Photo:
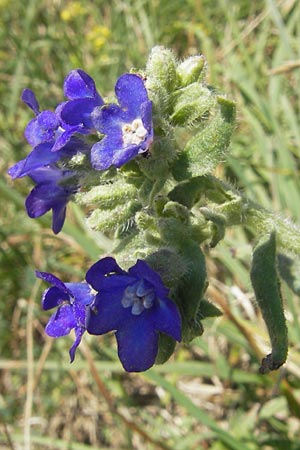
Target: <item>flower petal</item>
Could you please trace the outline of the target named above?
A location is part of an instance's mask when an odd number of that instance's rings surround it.
[[[74,171],[68,170],[63,170],[59,168],[54,165],[53,166],[47,165],[30,172],[29,176],[34,182],[38,184],[53,183],[57,183],[64,178],[72,177],[74,175]]]
[[[93,98],[98,95],[95,84],[94,80],[85,72],[81,69],[75,69],[70,72],[67,76],[64,81],[64,94],[67,98],[71,100],[83,98]]]
[[[77,326],[81,327],[85,329],[86,325],[87,308],[86,305],[78,303],[76,299],[73,305],[73,310],[74,316]]]
[[[116,133],[121,135],[122,133],[121,129],[124,124],[128,123],[133,120],[128,114],[128,112],[123,111],[118,105],[114,104],[109,104],[99,108],[95,108],[92,114],[92,119],[95,129],[100,132],[104,134],[114,135]]]
[[[21,96],[22,101],[33,110],[33,111],[37,116],[39,113],[39,104],[33,91],[29,89],[24,89]]]
[[[138,75],[132,74],[123,74],[117,81],[115,88],[116,95],[120,105],[124,109],[129,111],[133,118],[140,117],[140,107],[142,103],[149,101],[147,91],[145,87],[144,82]]]
[[[52,229],[54,233],[54,234],[58,234],[60,232],[63,227],[66,216],[66,204],[68,200],[67,198],[64,202],[56,206],[53,206],[52,211],[53,209],[52,218]]]
[[[91,114],[94,109],[99,105],[99,101],[92,98],[79,98],[68,102],[61,108],[60,114],[61,120],[69,126],[74,126],[82,124],[87,128],[93,128],[93,123],[91,118]]]
[[[101,141],[94,144],[91,149],[91,161],[92,167],[96,170],[106,170],[112,165],[112,161],[114,153],[116,148],[122,151],[122,141],[121,136],[116,137],[114,136],[105,136]]]
[[[66,284],[65,284],[57,277],[51,273],[45,272],[35,271],[36,276],[41,279],[51,284],[56,287],[60,290],[68,294],[68,295],[72,295],[71,291],[67,288]]]
[[[153,327],[156,331],[162,332],[170,336],[177,341],[181,341],[181,318],[178,309],[176,305],[173,301],[168,298],[159,299],[155,300],[158,302],[149,312],[151,316]]]
[[[39,143],[48,142],[54,139],[56,130],[59,126],[59,121],[55,113],[51,111],[46,110],[41,112],[38,116],[30,121],[26,127],[24,134],[29,144],[36,147]]]
[[[39,184],[35,186],[27,197],[25,203],[27,213],[30,218],[36,218],[41,216],[52,208],[55,210],[55,223],[58,227],[63,215],[63,210],[68,200],[69,196],[64,189],[57,185],[53,183],[46,183],[44,184]]]
[[[81,133],[83,130],[83,125],[81,124],[69,128],[69,129],[63,132],[56,140],[51,150],[53,152],[60,150],[68,144],[70,140],[75,133]]]
[[[141,111],[141,118],[144,126],[148,132],[152,137],[153,132],[152,115],[152,103],[151,101],[147,101],[142,104],[140,109]]]
[[[153,329],[152,324],[146,320],[142,320],[142,316],[134,317],[133,320],[127,322],[127,324],[116,332],[116,336],[118,345],[118,354],[121,362],[125,370],[129,372],[139,372],[147,370],[154,364],[158,349],[158,333]]]
[[[98,280],[98,286],[97,290],[100,291],[104,290],[108,292],[118,288],[122,288],[125,290],[127,286],[136,283],[137,279],[125,273],[120,275],[116,274],[109,276],[104,277],[100,280]]]
[[[52,208],[52,202],[44,198],[48,193],[49,189],[48,183],[45,185],[37,185],[30,193],[27,197],[25,201],[25,205],[27,213],[30,218],[36,218],[42,216]]]
[[[80,283],[66,283],[66,286],[76,300],[76,303],[83,305],[88,305],[93,301],[95,296],[91,289],[91,288],[87,283],[83,282],[78,282]]]
[[[140,153],[140,148],[142,148],[138,145],[129,145],[131,146],[124,147],[118,151],[115,151],[115,152],[112,159],[112,165],[113,165],[117,168],[118,168],[125,164],[136,156]]]
[[[44,291],[42,299],[42,307],[44,310],[48,310],[60,305],[63,301],[68,301],[69,299],[69,295],[65,292],[55,286],[52,286]]]
[[[46,333],[50,336],[55,338],[63,336],[68,335],[72,329],[76,326],[76,322],[74,316],[72,307],[68,304],[62,304],[58,309],[50,318],[45,328]]]
[[[132,145],[125,147],[123,143],[121,135],[109,135],[105,137],[100,141],[94,144],[91,150],[91,163],[95,170],[106,170],[112,165],[118,168],[130,160],[135,156],[138,155],[140,147],[136,145]]]
[[[91,266],[91,268],[87,271],[86,276],[86,281],[97,291],[100,289],[102,281],[105,275],[113,273],[120,274],[126,274],[126,272],[121,269],[114,258],[110,257],[105,257],[100,260]]]
[[[138,259],[135,265],[131,267],[128,271],[130,275],[147,280],[151,285],[155,287],[156,293],[158,297],[162,298],[168,296],[169,290],[164,285],[162,280],[159,274],[152,269],[145,261]]]
[[[122,306],[121,301],[124,291],[124,287],[120,287],[111,291],[103,291],[97,295],[94,302],[87,312],[87,317],[86,326],[87,330],[90,334],[99,335],[118,329],[118,327],[124,325],[127,321],[131,319],[131,312]]]
[[[13,179],[23,177],[31,173],[30,172],[47,165],[57,162],[61,158],[61,154],[51,152],[51,150],[53,143],[49,142],[40,144],[32,150],[30,154],[24,159],[18,162],[8,170],[8,173]]]
[[[70,359],[71,364],[74,361],[75,357],[75,353],[81,341],[83,335],[85,331],[85,329],[81,327],[76,327],[75,330],[75,340],[69,351]]]

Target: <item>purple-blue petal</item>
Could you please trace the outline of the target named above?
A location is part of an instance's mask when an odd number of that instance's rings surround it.
[[[39,127],[37,123],[37,119],[35,118],[31,120],[30,120],[27,125],[24,131],[24,135],[26,139],[31,146],[35,146],[39,144],[41,141],[40,134],[39,136],[40,131]]]
[[[26,127],[24,134],[26,138],[30,145],[35,146],[41,143],[45,142],[49,142],[55,138],[55,133],[59,125],[59,120],[54,112],[45,110],[40,113],[36,118],[31,120]]]
[[[33,110],[33,111],[37,116],[39,113],[39,104],[37,100],[33,91],[29,89],[24,89],[21,96],[22,101]]]
[[[151,319],[153,327],[156,331],[162,332],[170,336],[177,341],[181,341],[181,318],[178,309],[176,305],[173,301],[168,298],[161,299],[157,298],[156,301],[156,305],[149,312],[151,315]]]
[[[60,135],[56,140],[54,144],[51,149],[52,152],[56,152],[56,151],[60,150],[67,145],[72,137],[75,133],[81,133],[83,130],[83,126],[84,125],[81,124],[74,126],[63,132]]]
[[[79,98],[68,102],[63,106],[60,112],[60,116],[63,123],[69,126],[76,126],[82,123],[86,128],[90,129],[94,127],[91,116],[92,112],[95,108],[99,106],[99,102],[98,99],[90,98]]]
[[[92,291],[90,286],[86,283],[84,282],[80,282],[82,283],[66,283],[66,286],[72,294],[75,299],[76,299],[76,303],[78,303],[82,305],[88,305],[93,301],[94,297],[94,295]]]
[[[147,370],[154,364],[158,349],[158,333],[153,329],[152,324],[138,316],[132,318],[137,320],[129,321],[121,328],[116,332],[116,336],[118,345],[118,354],[121,362],[125,370],[129,372],[139,372]]]
[[[130,145],[125,147],[124,147],[118,151],[116,151],[113,155],[112,161],[112,165],[118,168],[125,164],[136,156],[141,153],[140,150],[140,145]]]
[[[122,306],[121,301],[124,292],[124,288],[123,287],[112,290],[114,291],[104,291],[97,295],[93,304],[88,310],[86,324],[87,330],[90,334],[99,335],[104,334],[110,331],[116,330],[125,323],[129,319],[131,314],[130,309],[126,309]]]
[[[69,194],[62,188],[53,183],[47,183],[43,184],[39,184],[34,187],[26,199],[25,204],[28,216],[31,218],[36,218],[41,216],[52,208],[56,208],[56,214],[58,223],[61,220],[62,210],[65,206],[69,198]]]
[[[57,310],[50,318],[45,328],[46,333],[50,336],[55,338],[63,336],[68,335],[72,329],[76,326],[76,322],[74,316],[73,309],[70,304],[66,304],[61,305]]]
[[[110,257],[105,257],[100,260],[94,264],[89,269],[86,274],[86,281],[97,291],[100,289],[103,277],[108,274],[116,273],[117,274],[126,274],[126,272],[121,269],[114,258]]]
[[[91,163],[92,167],[96,170],[106,170],[112,165],[114,156],[117,148],[117,152],[122,152],[123,146],[122,148],[123,143],[121,134],[117,135],[110,135],[106,136],[100,141],[94,144],[91,149]]]
[[[95,98],[102,99],[97,92],[94,80],[85,72],[81,69],[75,69],[70,72],[67,76],[64,81],[64,94],[68,99],[72,100],[82,98]]]
[[[18,178],[20,173],[22,173],[24,166],[26,162],[26,159],[24,159],[19,161],[7,170],[8,175],[10,175],[13,179]]]
[[[44,166],[55,163],[61,158],[61,154],[50,152],[53,144],[50,142],[40,144],[32,150],[30,154],[24,159],[18,162],[8,170],[8,174],[13,178],[19,178],[28,175],[33,171]]]
[[[73,171],[69,170],[63,170],[53,165],[54,166],[47,165],[30,172],[30,177],[34,182],[43,184],[44,183],[57,183],[64,178],[70,177],[75,174],[74,173]]]
[[[35,271],[36,276],[44,281],[45,281],[51,284],[60,290],[64,292],[69,295],[71,295],[71,291],[68,288],[65,283],[64,283],[57,277],[51,273],[38,271]]]
[[[164,285],[161,278],[159,274],[152,269],[145,261],[138,259],[135,265],[128,270],[129,274],[138,278],[142,278],[148,281],[155,289],[157,295],[161,298],[168,296],[169,291]]]
[[[76,300],[73,305],[73,310],[74,316],[77,326],[79,326],[83,328],[85,328],[86,324],[86,320],[87,310],[86,305],[78,303],[76,298]]]
[[[101,292],[104,290],[108,292],[113,290],[116,289],[121,288],[125,290],[127,286],[133,284],[137,281],[135,277],[130,276],[126,273],[124,274],[119,274],[121,275],[116,274],[109,276],[104,277],[100,280],[98,280],[98,286],[97,290]]]
[[[48,310],[58,306],[64,301],[69,302],[69,294],[60,289],[55,286],[52,286],[44,291],[42,299],[42,307],[44,310]]]
[[[135,117],[130,115],[127,111],[123,111],[118,105],[114,104],[104,105],[102,108],[96,108],[92,114],[92,118],[93,124],[96,130],[104,134],[114,135],[115,133],[122,135],[122,127],[124,124],[132,122]]]
[[[54,112],[48,110],[44,110],[38,115],[36,119],[39,126],[44,130],[54,131],[55,130],[59,127],[59,122],[58,118]]]
[[[140,117],[140,107],[142,103],[149,101],[147,91],[145,87],[144,82],[138,75],[132,74],[123,74],[117,81],[115,88],[116,95],[119,103],[122,108],[129,111],[133,118]]]
[[[123,143],[121,135],[108,135],[104,137],[101,141],[94,144],[91,150],[91,164],[95,170],[104,170],[108,169],[112,165],[118,168],[126,163],[139,154],[140,146],[136,145],[130,145],[125,147]]]
[[[148,132],[151,137],[154,137],[152,136],[153,132],[152,115],[152,103],[151,101],[147,101],[142,104],[140,110],[141,114],[141,118],[144,126]]]
[[[57,205],[53,206],[52,209],[52,229],[54,233],[54,234],[58,234],[61,230],[63,227],[65,221],[66,215],[66,204],[68,200],[68,198],[66,198],[66,199]]]
[[[81,327],[75,327],[75,340],[69,351],[70,359],[71,364],[74,361],[75,357],[76,350],[80,343],[83,335],[85,331],[85,329]]]

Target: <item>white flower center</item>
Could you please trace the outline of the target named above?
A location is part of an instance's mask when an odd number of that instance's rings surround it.
[[[148,309],[152,307],[156,296],[153,288],[146,285],[143,279],[132,285],[126,287],[123,297],[121,301],[123,307],[126,308],[131,307],[131,313],[134,315],[140,315],[144,309]]]
[[[148,133],[143,124],[143,123],[141,119],[135,119],[131,124],[127,124],[123,125],[122,129],[122,133],[123,141],[126,146],[131,145],[138,145],[142,142],[143,142]]]

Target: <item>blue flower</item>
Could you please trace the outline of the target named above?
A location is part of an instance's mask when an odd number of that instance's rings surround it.
[[[68,170],[64,170],[60,169],[55,166],[44,166],[29,173],[30,178],[37,184],[32,190],[26,199],[25,204],[28,216],[31,218],[36,218],[41,216],[51,209],[52,209],[52,229],[55,234],[59,233],[63,226],[66,214],[66,206],[71,197],[79,188],[79,181],[75,172]]]
[[[88,271],[86,275],[86,280],[98,293],[90,307],[87,318],[87,331],[91,334],[99,335],[115,330],[118,347],[118,355],[125,370],[129,372],[138,372],[147,370],[154,364],[158,349],[159,332],[165,333],[177,341],[181,340],[181,319],[177,308],[174,302],[168,298],[168,290],[164,285],[159,275],[149,267],[145,261],[140,260],[126,272],[121,269],[112,257],[106,257],[94,264]]]
[[[59,115],[63,125],[66,129],[70,128],[79,127],[81,128],[81,133],[89,133],[94,130],[94,126],[91,117],[92,112],[96,107],[100,107],[104,105],[104,101],[97,91],[94,80],[86,73],[82,69],[77,69],[70,72],[65,79],[64,84],[64,95],[69,100],[60,106]]]
[[[36,117],[29,122],[25,129],[24,134],[28,142],[33,148],[33,149],[26,158],[18,162],[8,170],[8,174],[14,179],[27,175],[34,170],[47,165],[55,163],[62,158],[70,158],[79,151],[87,151],[87,145],[81,140],[72,135],[81,131],[82,125],[70,127],[66,130],[62,128],[60,119],[58,113],[47,110],[40,112],[38,103],[34,93],[29,89],[25,89],[22,94],[22,99],[34,112]],[[62,107],[59,104],[58,110]]]
[[[86,313],[88,305],[93,301],[94,296],[90,287],[87,283],[64,283],[51,273],[36,271],[37,277],[51,284],[51,287],[44,291],[42,298],[42,306],[45,311],[57,307],[57,309],[50,318],[45,328],[46,333],[50,336],[55,338],[68,335],[73,328],[75,332],[75,340],[69,351],[71,362],[74,360],[76,350],[86,329]]]
[[[93,145],[91,152],[91,162],[93,167],[97,170],[103,170],[107,169],[112,165],[116,167],[120,167],[139,154],[147,152],[153,140],[152,111],[152,103],[149,99],[143,80],[139,76],[132,74],[123,74],[117,81],[115,88],[116,96],[120,105],[112,104],[106,105],[101,108],[96,108],[92,115],[95,128],[101,133],[105,135],[102,140]]]

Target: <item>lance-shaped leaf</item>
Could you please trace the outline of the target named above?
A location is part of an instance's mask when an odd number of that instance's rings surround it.
[[[207,283],[205,258],[197,243],[190,240],[186,240],[182,243],[181,254],[189,264],[188,271],[182,278],[179,284],[178,291],[178,304],[182,317],[182,339],[187,342],[202,334],[203,333],[203,329],[199,315],[199,309],[203,299],[203,295],[207,287]]]
[[[158,353],[155,360],[155,364],[163,364],[171,357],[174,352],[176,344],[176,341],[171,337],[163,333],[159,333],[158,349]]]
[[[256,298],[268,330],[272,347],[272,353],[266,356],[262,361],[260,372],[265,373],[277,369],[286,361],[288,348],[287,330],[279,282],[276,269],[276,246],[275,231],[269,237],[258,244],[254,251],[251,271],[250,275]]]

